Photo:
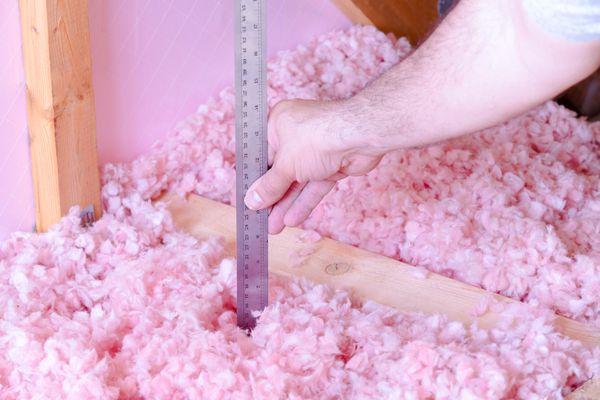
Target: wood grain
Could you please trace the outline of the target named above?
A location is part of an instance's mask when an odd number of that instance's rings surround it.
[[[352,0],[332,0],[335,5],[354,23],[364,25],[375,25]]]
[[[20,0],[22,39],[25,72],[31,159],[36,209],[36,224],[38,231],[44,231],[59,220],[73,205],[87,206],[92,204],[97,218],[101,215],[100,188],[96,142],[94,100],[93,96],[87,0]]]
[[[333,0],[336,5],[355,23],[362,24],[371,24],[386,33],[390,32],[394,33],[397,37],[407,37],[413,45],[420,43],[434,27],[438,19],[437,0]]]
[[[430,314],[443,313],[452,319],[466,323],[476,322],[483,327],[492,327],[500,316],[490,312],[475,318],[471,311],[488,295],[502,302],[513,303],[517,301],[432,273],[424,278],[415,273],[415,268],[401,262],[326,238],[315,244],[302,243],[298,239],[303,230],[287,227],[281,234],[269,237],[269,271],[284,276],[304,277],[314,282],[326,284],[352,292],[356,296],[390,306],[402,311],[417,311]],[[196,196],[191,196],[186,200],[174,196],[164,197],[177,228],[199,238],[205,238],[217,235],[225,238],[228,255],[235,256],[235,208]],[[566,335],[581,341],[590,346],[600,346],[600,330],[560,316],[555,321],[557,329]],[[293,267],[295,255],[302,251],[312,252],[299,267]]]

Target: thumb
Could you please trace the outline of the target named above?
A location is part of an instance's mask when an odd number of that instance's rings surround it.
[[[245,196],[244,202],[249,209],[256,210],[266,208],[274,204],[283,197],[293,182],[293,180],[276,165],[275,165],[250,186]]]

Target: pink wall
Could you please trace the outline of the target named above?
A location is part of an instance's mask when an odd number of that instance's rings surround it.
[[[232,0],[89,0],[94,82],[96,97],[98,143],[101,162],[129,160],[148,149],[157,140],[165,136],[178,121],[194,111],[199,104],[232,82],[233,54]],[[0,239],[15,230],[30,230],[34,223],[32,193],[26,132],[24,86],[20,48],[20,33],[17,1],[0,1],[0,149],[0,181],[4,189],[0,202]],[[293,47],[321,33],[350,25],[347,19],[327,0],[268,0],[269,34],[269,52],[272,57],[277,51]]]
[[[18,7],[18,1],[0,1],[0,183],[2,188],[0,198],[0,239],[5,237],[10,232],[16,230],[32,230],[34,223],[32,187],[28,149],[28,143],[23,72],[20,43],[20,31]]]
[[[148,149],[151,144],[165,135],[177,121],[192,113],[201,102],[232,82],[233,74],[233,0],[134,0],[126,2],[119,0],[92,0],[90,12],[95,90],[98,119],[99,150],[101,161],[126,160]],[[269,34],[268,38],[270,54],[274,55],[279,50],[290,48],[319,34],[349,24],[344,16],[327,0],[268,0]]]

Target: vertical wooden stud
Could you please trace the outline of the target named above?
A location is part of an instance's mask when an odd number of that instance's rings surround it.
[[[374,25],[383,32],[391,32],[399,37],[403,36],[408,38],[414,46],[424,39],[433,28],[438,18],[438,0],[332,0],[353,22],[361,24],[370,24]]]
[[[38,231],[44,231],[59,220],[72,206],[79,205],[83,208],[92,205],[97,219],[101,214],[100,188],[95,127],[94,97],[92,83],[89,25],[87,0],[19,0],[20,6],[23,54],[25,71],[30,145],[36,212],[36,224]]]

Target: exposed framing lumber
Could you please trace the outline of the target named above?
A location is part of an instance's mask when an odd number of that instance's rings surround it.
[[[438,19],[438,0],[332,0],[354,23],[363,24],[371,24],[375,26],[383,32],[391,32],[399,37],[403,36],[408,38],[413,45],[419,44],[432,29]]]
[[[332,0],[341,11],[353,22],[357,24],[368,25],[375,25],[352,0]]]
[[[498,314],[489,312],[480,317],[474,317],[471,312],[486,295],[503,302],[517,302],[506,297],[489,293],[483,290],[430,272],[426,278],[416,276],[414,267],[401,262],[326,238],[315,244],[298,242],[301,229],[286,228],[282,233],[269,238],[269,271],[279,275],[304,277],[312,281],[347,290],[361,298],[367,298],[402,311],[417,311],[430,314],[443,313],[452,319],[468,324],[476,321],[481,327],[492,327],[498,319]],[[229,255],[235,256],[235,208],[196,196],[191,195],[186,201],[175,196],[165,198],[176,226],[191,235],[202,238],[218,235],[224,237],[227,245],[226,250]],[[600,330],[560,316],[554,321],[557,329],[567,336],[577,339],[590,346],[600,346]],[[299,268],[292,267],[290,255],[315,246]]]
[[[558,102],[578,112],[579,114],[598,119],[600,119],[600,69],[568,90],[558,98]]]
[[[566,397],[566,400],[596,400],[600,399],[600,378],[593,378],[584,384],[575,391]]]
[[[87,0],[19,0],[25,73],[31,158],[36,210],[36,226],[39,231],[44,231],[59,220],[73,205],[93,206],[96,218],[101,215],[100,187],[96,144],[94,98],[92,86],[90,43]]]
[[[101,216],[100,188],[96,144],[94,99],[92,82],[87,0],[19,0],[27,96],[29,131],[36,210],[36,224],[38,231],[45,231],[74,205],[93,207],[96,218]],[[476,321],[483,327],[491,327],[499,316],[488,313],[481,317],[473,318],[469,312],[487,292],[432,273],[425,279],[415,277],[408,265],[324,238],[313,254],[308,257],[299,269],[290,268],[289,254],[307,245],[296,241],[301,230],[287,228],[281,235],[271,238],[270,259],[272,272],[285,276],[303,276],[313,281],[353,291],[357,295],[406,311],[420,311],[430,313],[445,313],[451,318],[467,323]],[[438,16],[436,0],[333,0],[354,23],[372,24],[384,31],[407,37],[414,44],[419,43],[432,28]],[[221,235],[227,240],[229,254],[235,254],[235,216],[232,208],[193,195],[189,202],[171,197],[169,206],[177,226],[198,237]],[[600,331],[566,318],[558,317],[555,323],[560,331],[591,346],[600,345]],[[588,400],[600,398],[600,380],[592,379],[567,398],[571,400]],[[497,300],[508,302],[514,301],[494,294]]]

